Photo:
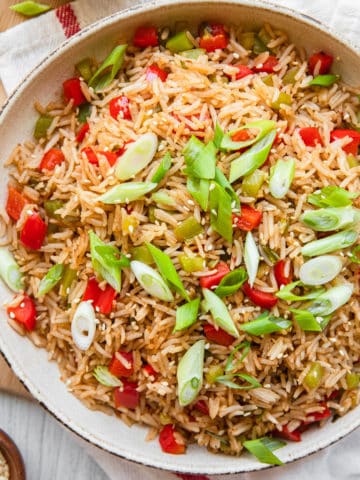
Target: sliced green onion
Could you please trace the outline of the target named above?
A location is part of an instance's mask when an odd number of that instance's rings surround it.
[[[36,297],[40,297],[44,295],[54,288],[61,279],[63,274],[64,268],[64,264],[58,264],[51,267],[46,274],[41,280],[39,286],[38,291]]]
[[[184,241],[189,240],[202,233],[204,230],[201,224],[192,216],[191,216],[179,224],[177,226],[174,230],[175,235],[178,241]]]
[[[307,201],[312,204],[318,207],[343,207],[352,204],[352,200],[358,197],[360,193],[350,192],[343,188],[331,185],[322,188],[322,189],[308,196]]]
[[[200,299],[197,298],[187,303],[177,307],[176,314],[176,320],[175,327],[172,333],[183,330],[188,328],[196,322],[200,303]]]
[[[349,255],[349,258],[353,263],[360,264],[360,245],[356,245],[351,251]]]
[[[352,295],[354,287],[352,284],[347,283],[347,284],[340,285],[329,289],[325,292],[318,296],[314,301],[308,308],[310,312],[317,316],[324,316],[329,315],[342,306],[348,302]]]
[[[322,379],[324,375],[324,370],[321,364],[317,362],[313,362],[311,365],[310,369],[304,379],[303,382],[308,388],[313,389],[317,388],[321,383]]]
[[[316,298],[320,295],[325,292],[325,289],[323,288],[316,289],[311,291],[307,294],[301,296],[297,295],[292,292],[293,289],[299,286],[303,286],[301,281],[296,281],[290,283],[286,285],[281,286],[280,290],[274,294],[280,299],[288,301],[298,301],[311,300]]]
[[[228,333],[236,338],[239,338],[239,334],[236,327],[234,322],[224,302],[214,293],[208,289],[202,289],[204,298],[205,300],[204,305],[207,310],[210,310],[213,320],[216,325],[224,330]]]
[[[169,256],[162,251],[160,249],[149,243],[145,243],[154,260],[163,278],[173,287],[175,291],[179,293],[185,300],[190,301],[189,297],[177,272]]]
[[[121,387],[123,384],[119,378],[110,373],[108,367],[104,366],[98,366],[94,369],[93,374],[97,381],[101,384],[108,387]]]
[[[341,79],[339,75],[329,74],[325,74],[323,75],[319,75],[315,77],[311,81],[308,85],[309,86],[323,86],[325,87],[330,86],[337,82],[337,81]]]
[[[216,148],[213,142],[210,142],[206,145],[193,135],[183,149],[183,153],[186,165],[185,172],[188,176],[205,179],[213,179],[215,176],[216,152]]]
[[[106,204],[112,204],[129,203],[143,197],[145,195],[153,190],[157,187],[157,183],[147,182],[130,182],[126,183],[123,183],[115,186],[99,197],[98,196],[98,201],[102,202]]]
[[[330,320],[330,316],[315,316],[310,312],[305,310],[293,309],[289,309],[294,315],[294,317],[297,322],[299,326],[303,331],[307,331],[318,332],[323,330],[326,326]]]
[[[92,77],[89,82],[89,86],[93,88],[96,91],[102,89],[111,83],[114,79],[123,64],[127,45],[117,45],[97,70]]]
[[[0,247],[0,276],[2,279],[11,290],[18,292],[23,289],[23,276],[17,263],[16,262],[14,257],[9,251],[6,247]]]
[[[159,190],[161,191],[154,192],[151,196],[151,198],[155,203],[163,205],[172,207],[176,206],[176,203],[174,199],[167,194],[165,190]]]
[[[77,276],[77,271],[73,269],[71,269],[69,265],[65,265],[63,274],[59,293],[63,298],[67,297],[71,287],[73,283]]]
[[[221,150],[239,150],[243,148],[247,147],[256,143],[268,134],[268,133],[276,128],[276,122],[269,120],[261,120],[246,124],[238,129],[230,131],[228,134],[224,134],[221,141],[220,146]],[[240,131],[250,129],[255,129],[259,130],[257,135],[253,138],[248,140],[235,142],[230,138]]]
[[[172,159],[171,155],[168,151],[163,158],[158,168],[155,173],[151,179],[152,184],[153,183],[160,183],[170,169],[172,164]]]
[[[166,44],[166,48],[172,52],[173,53],[177,53],[189,50],[193,48],[193,46],[194,46],[189,37],[189,32],[187,31],[183,31],[176,34],[172,37],[167,40]]]
[[[144,263],[137,261],[131,261],[130,265],[131,269],[139,283],[144,289],[148,293],[152,296],[159,298],[161,300],[171,302],[174,298],[169,288],[159,273],[149,266]]]
[[[148,265],[151,265],[155,263],[151,254],[145,244],[140,246],[132,247],[129,253],[130,253],[131,257],[131,260],[135,260],[139,261]]]
[[[233,234],[232,219],[232,202],[231,198],[223,187],[216,183],[212,182],[210,186],[209,204],[210,212],[210,224],[213,230],[219,234],[229,242],[231,243]]]
[[[10,6],[9,8],[14,11],[28,17],[33,17],[41,14],[51,9],[51,6],[33,1],[31,0],[27,0]]]
[[[348,247],[355,243],[358,237],[358,233],[353,230],[346,230],[326,237],[321,239],[310,242],[303,246],[301,250],[302,255],[310,257],[324,254],[328,253]]]
[[[92,69],[91,71],[92,64],[92,60],[88,57],[83,59],[75,65],[76,70],[77,70],[82,78],[87,82],[89,81],[92,76]]]
[[[269,190],[273,197],[280,199],[284,197],[287,193],[290,187],[294,177],[295,173],[295,159],[288,157],[278,160],[276,164],[270,169]]]
[[[219,149],[221,145],[222,140],[225,134],[225,133],[218,122],[216,122],[213,141],[216,148]]]
[[[194,401],[202,387],[203,379],[203,366],[204,360],[205,340],[199,340],[194,344],[193,344],[181,359],[178,365],[177,372],[178,392],[179,404],[183,407]]]
[[[242,154],[236,159],[232,161],[230,169],[230,182],[232,183],[240,177],[249,175],[264,164],[269,154],[276,136],[276,130],[272,130],[243,154]]]
[[[356,225],[360,219],[360,211],[350,206],[344,207],[337,207],[321,208],[317,210],[310,210],[306,211],[301,215],[300,220],[306,225],[316,231],[323,231],[325,232],[335,230],[341,230]]]
[[[279,255],[273,250],[269,247],[265,245],[259,245],[259,250],[261,255],[264,259],[264,260],[269,266],[273,266],[279,259]]]
[[[201,208],[205,211],[207,211],[208,207],[210,181],[206,179],[201,179],[193,177],[187,177],[187,189],[192,196],[199,204]]]
[[[255,319],[249,322],[244,323],[240,325],[240,329],[247,333],[255,336],[268,334],[285,330],[291,327],[292,322],[280,317],[276,317],[272,315],[267,311],[265,311]]]
[[[241,267],[237,269],[230,272],[223,277],[215,290],[216,295],[220,297],[224,297],[232,294],[238,291],[245,281],[247,280],[248,276],[244,268]]]
[[[282,92],[281,91],[278,97],[275,101],[271,103],[271,108],[276,111],[279,111],[282,105],[288,105],[288,106],[292,105],[292,98],[289,94]]]
[[[216,382],[224,385],[230,388],[238,390],[249,390],[261,387],[261,385],[253,376],[243,373],[238,373],[236,374],[228,374],[220,376],[216,378]],[[240,385],[232,381],[234,378],[239,378],[248,383],[244,385]]]
[[[242,363],[248,354],[250,350],[251,343],[248,341],[244,341],[238,345],[233,348],[229,356],[228,357],[225,368],[225,373],[229,373],[230,372],[236,368],[238,364]],[[237,361],[236,365],[234,365],[234,356],[240,349],[244,349],[241,356]]]
[[[251,453],[262,463],[273,465],[283,465],[283,462],[275,455],[271,452],[286,445],[286,442],[281,441],[268,437],[264,437],[258,439],[252,440],[248,440],[243,442],[243,446]]]
[[[206,54],[206,50],[199,48],[195,48],[197,49],[192,49],[180,52],[182,53],[180,54],[188,59],[191,59],[196,60],[201,56]]]
[[[352,372],[350,372],[346,374],[345,381],[346,379],[347,389],[350,390],[357,389],[359,385],[360,381],[360,377],[359,374]]]
[[[186,272],[189,273],[200,271],[204,269],[206,264],[204,259],[200,256],[189,256],[185,254],[180,254],[178,258],[182,269]]]
[[[264,171],[257,169],[251,174],[245,177],[244,177],[241,188],[244,195],[256,198],[260,189],[262,186],[267,176],[267,175]]]
[[[49,115],[40,115],[36,122],[34,129],[33,135],[36,140],[46,137],[48,128],[49,128],[53,121],[53,117]]]
[[[127,180],[131,178],[146,167],[152,160],[157,150],[158,144],[158,138],[153,132],[149,132],[139,137],[136,141],[128,145],[126,150],[117,163],[115,167],[115,174],[118,179],[123,180]]]
[[[342,270],[343,264],[340,257],[329,255],[323,255],[309,260],[302,265],[299,272],[299,277],[302,282],[306,285],[322,285],[329,282],[335,278],[340,272]]]
[[[221,186],[228,194],[231,197],[233,204],[237,208],[241,207],[240,206],[240,201],[238,196],[235,191],[232,187],[231,184],[224,174],[219,168],[220,167],[216,167],[215,170],[215,182]]]
[[[85,123],[90,115],[91,114],[92,106],[90,103],[84,103],[78,107],[78,113],[77,118],[80,123]]]
[[[89,301],[83,301],[79,303],[71,322],[71,332],[73,340],[77,348],[85,352],[91,345],[94,339],[96,330],[96,326],[97,322],[96,320],[94,307],[92,305]]]
[[[249,283],[252,288],[255,281],[257,275],[260,257],[258,249],[252,233],[249,231],[246,236],[244,251],[244,260],[249,279]]]

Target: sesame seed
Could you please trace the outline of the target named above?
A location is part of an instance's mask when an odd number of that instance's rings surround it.
[[[97,306],[96,305],[95,310],[96,312],[100,312],[100,308]]]
[[[20,308],[24,308],[25,307],[25,303],[23,301],[20,305]]]
[[[29,210],[28,209],[26,213],[28,214],[26,215],[32,215],[33,213],[34,212],[30,209]]]
[[[134,226],[132,225],[131,224],[128,228],[129,232],[132,233],[134,232]]]
[[[11,319],[15,319],[15,315],[14,312],[10,312],[9,316],[10,316]]]
[[[240,58],[240,55],[236,52],[234,52],[233,55],[234,58],[236,59]]]
[[[214,209],[212,209],[211,212],[214,216],[217,216],[217,211]]]
[[[188,202],[187,203],[192,206],[195,205],[194,201],[190,199],[186,201]]]
[[[215,189],[215,183],[211,183],[209,189],[211,191]]]

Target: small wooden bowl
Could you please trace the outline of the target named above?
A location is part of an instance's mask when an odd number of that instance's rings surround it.
[[[25,469],[22,457],[16,445],[13,441],[5,432],[0,429],[0,450],[9,466],[10,476],[10,480],[26,480],[26,476]]]

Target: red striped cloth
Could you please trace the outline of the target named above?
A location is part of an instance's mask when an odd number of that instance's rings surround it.
[[[61,25],[63,29],[66,38],[68,38],[80,31],[80,26],[76,16],[71,5],[67,4],[63,5],[56,9],[55,14]]]

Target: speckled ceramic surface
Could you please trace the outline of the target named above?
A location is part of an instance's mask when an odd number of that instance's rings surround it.
[[[244,23],[250,27],[259,26],[265,21],[288,32],[291,41],[306,48],[308,53],[324,49],[335,56],[334,71],[341,74],[344,79],[351,84],[359,83],[357,73],[360,67],[360,57],[358,52],[335,35],[329,28],[306,16],[269,3],[244,0],[240,2],[202,0],[185,2],[170,1],[153,2],[118,13],[82,30],[50,55],[31,73],[9,99],[0,116],[0,141],[1,163],[5,161],[15,144],[31,136],[36,114],[32,107],[34,99],[46,104],[55,94],[60,94],[62,80],[72,75],[74,64],[85,56],[92,55],[103,58],[115,41],[130,39],[137,26],[145,23],[168,25],[180,20],[186,20],[194,24],[209,20],[226,23]],[[213,455],[195,446],[190,446],[186,455],[173,456],[162,453],[157,441],[145,443],[146,428],[135,426],[130,429],[119,420],[87,409],[67,391],[65,386],[60,380],[57,364],[47,362],[47,352],[35,348],[29,341],[19,336],[7,326],[5,311],[0,309],[0,348],[16,374],[30,391],[48,410],[73,431],[94,444],[119,456],[147,465],[180,472],[211,474],[231,473],[257,470],[268,467],[247,455],[238,458]],[[333,443],[360,425],[360,406],[344,417],[322,429],[314,429],[304,434],[302,443],[290,443],[279,452],[279,457],[286,463],[306,456]],[[5,203],[7,178],[4,167],[0,164],[0,203]],[[0,303],[10,298],[11,293],[0,285]]]

